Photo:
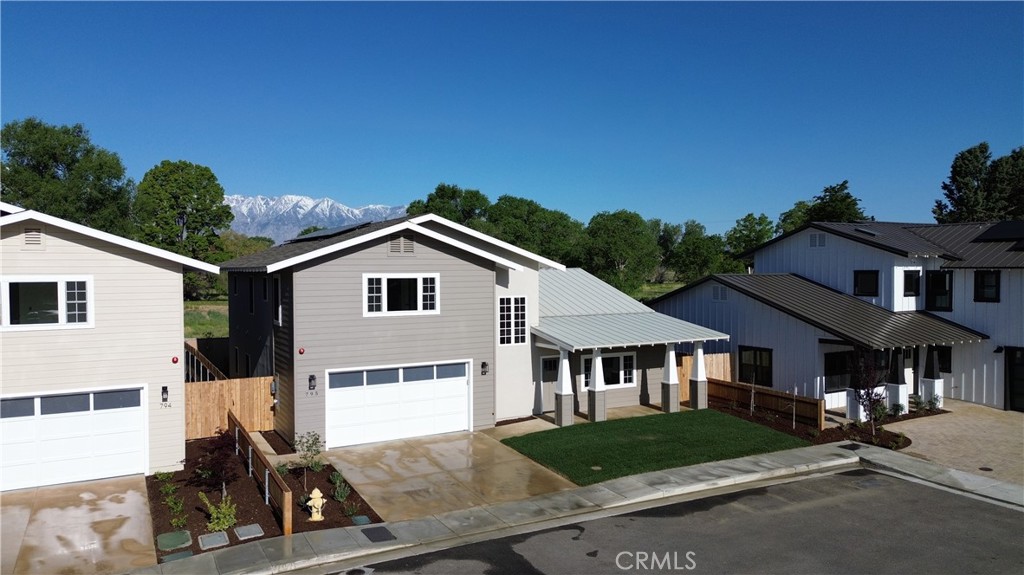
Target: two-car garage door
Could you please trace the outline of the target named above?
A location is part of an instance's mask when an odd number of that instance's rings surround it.
[[[470,427],[470,390],[468,362],[440,362],[432,364],[353,370],[329,371],[326,404],[326,443],[329,448],[466,430]]]
[[[129,388],[31,397],[3,398],[0,402],[0,423],[2,455],[0,490],[7,490],[140,473],[146,472],[145,449],[145,419],[142,388]]]

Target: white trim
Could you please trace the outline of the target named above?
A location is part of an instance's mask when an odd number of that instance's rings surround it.
[[[500,347],[511,347],[529,344],[530,336],[528,306],[528,297],[525,295],[507,295],[498,297],[497,306],[497,342]],[[504,299],[510,300],[510,327],[509,336],[511,341],[507,343],[502,343],[501,306]],[[516,311],[517,299],[523,299],[522,324],[523,331],[522,336],[522,341],[517,342]]]
[[[620,383],[612,384],[606,384],[600,381],[597,387],[598,390],[609,390],[625,388],[635,388],[637,385],[637,353],[634,351],[626,352],[602,353],[598,347],[598,355],[601,359],[615,357],[620,357],[620,366],[619,371]],[[580,382],[579,389],[591,389],[591,386],[587,385],[586,381],[587,377],[586,360],[594,358],[594,354],[580,355],[580,375],[582,379]],[[632,383],[621,383],[621,380],[624,373],[624,363],[621,358],[629,355],[633,358]]]
[[[280,274],[273,274],[271,277],[272,303],[274,314],[273,324],[279,327],[283,324],[283,304],[282,283]]]
[[[5,275],[0,278],[0,299],[2,311],[0,318],[0,331],[6,332],[31,331],[90,329],[95,327],[96,307],[94,292],[94,275],[70,275],[48,274],[46,275]],[[11,310],[9,290],[11,283],[54,283],[58,284],[57,295],[57,310],[59,319],[57,323],[25,324],[10,324],[10,314]],[[67,323],[67,290],[66,283],[72,281],[84,281],[86,285],[87,322]]]
[[[437,240],[472,254],[477,255],[509,269],[516,271],[522,271],[522,266],[511,261],[420,226],[410,221],[406,221],[337,243],[290,258],[266,265],[266,272],[271,273],[371,241],[397,233],[404,230],[412,231]]]
[[[439,273],[362,273],[362,317],[388,317],[426,315],[439,315],[441,307],[441,285]],[[387,279],[417,279],[417,309],[402,311],[386,311],[387,301]],[[368,301],[367,280],[374,278],[381,279],[381,312],[368,312]],[[434,310],[423,310],[423,282],[424,278],[432,278],[434,282]]]
[[[28,220],[35,220],[39,222],[105,241],[123,247],[154,256],[198,270],[214,274],[218,274],[220,270],[218,266],[190,258],[125,238],[31,210],[24,210],[0,218],[0,227]]]
[[[425,222],[432,222],[440,224],[495,246],[509,251],[537,262],[545,266],[563,271],[566,269],[564,265],[490,236],[456,223],[434,214],[426,214],[409,219],[409,221],[418,224]]]

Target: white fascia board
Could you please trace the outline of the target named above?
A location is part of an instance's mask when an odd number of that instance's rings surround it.
[[[485,251],[473,247],[413,223],[406,221],[388,227],[297,256],[271,264],[267,266],[267,273],[272,273],[284,269],[383,237],[405,230],[412,231],[437,240],[462,250],[482,257],[514,271],[520,271],[524,268],[520,265]]]
[[[34,220],[47,225],[54,226],[140,252],[180,264],[187,267],[213,274],[219,274],[220,270],[218,266],[201,261],[135,241],[42,213],[31,210],[25,210],[3,217],[0,221],[0,226],[17,223],[28,220]]]
[[[434,214],[426,214],[412,218],[408,221],[418,224],[425,222],[434,222],[448,227],[452,229],[466,234],[478,239],[537,262],[545,266],[555,269],[562,270],[566,269],[565,265],[538,255],[465,226],[456,223]]]
[[[5,202],[0,201],[0,211],[7,212],[11,214],[20,212],[25,210],[25,209],[15,205]]]

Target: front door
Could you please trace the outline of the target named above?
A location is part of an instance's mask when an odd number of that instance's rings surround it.
[[[1024,348],[1018,347],[1005,347],[1006,377],[1006,382],[1007,408],[1013,410],[1020,411],[1024,411]]]

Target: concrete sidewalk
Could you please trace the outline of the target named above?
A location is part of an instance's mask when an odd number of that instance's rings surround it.
[[[405,521],[305,533],[262,540],[132,572],[138,574],[208,573],[224,575],[240,573],[275,573],[310,568],[329,563],[356,566],[380,559],[381,555],[408,552],[417,545],[416,553],[550,527],[563,522],[580,521],[712,492],[741,489],[805,474],[824,473],[865,465],[907,475],[919,480],[1024,508],[1024,488],[954,470],[888,450],[862,444],[829,444],[641,474],[512,502],[487,505]]]

